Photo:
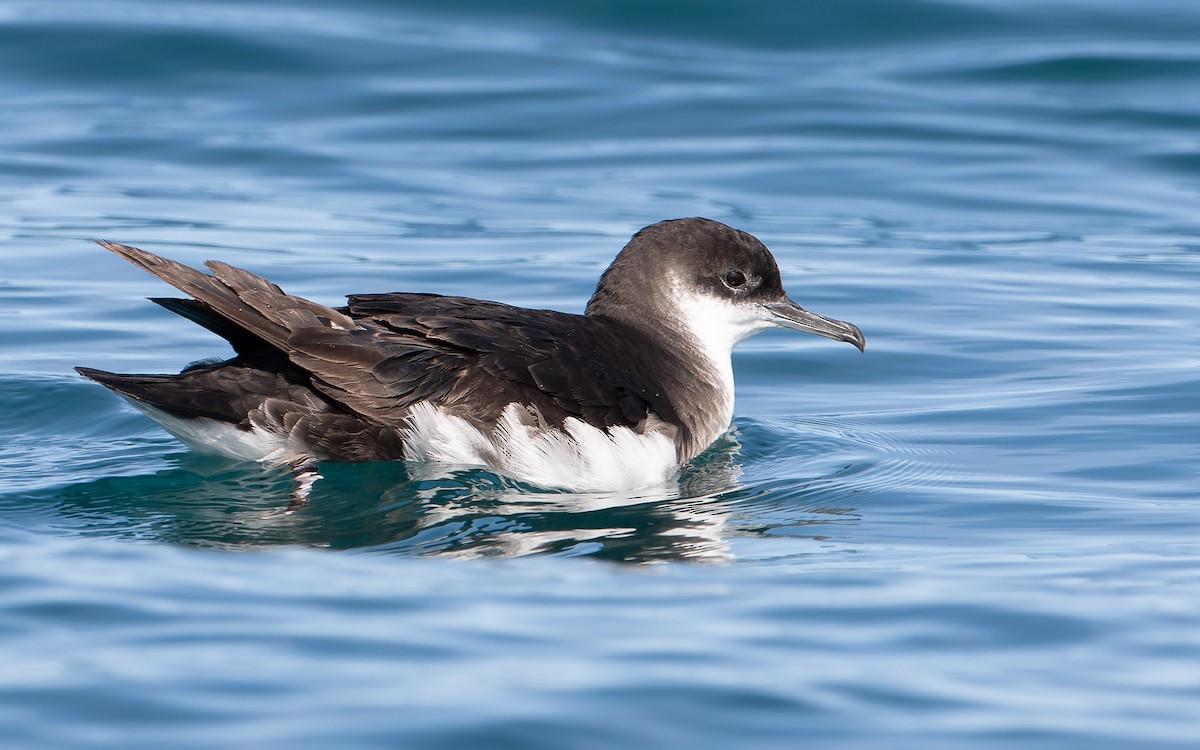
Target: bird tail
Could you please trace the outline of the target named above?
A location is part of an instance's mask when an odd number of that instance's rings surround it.
[[[193,300],[154,298],[155,302],[223,336],[236,346],[250,346],[257,339],[286,352],[286,341],[293,331],[315,328],[332,328],[349,331],[359,328],[352,319],[332,308],[284,292],[280,287],[255,274],[219,261],[205,261],[212,274],[208,274],[177,262],[131,246],[109,241],[97,241],[101,246],[192,296]]]

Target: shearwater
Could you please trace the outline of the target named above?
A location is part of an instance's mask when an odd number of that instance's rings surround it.
[[[735,396],[730,352],[738,342],[771,326],[799,330],[865,347],[858,327],[805,310],[786,296],[775,258],[755,236],[706,218],[686,218],[659,222],[637,232],[602,275],[583,315],[524,308],[470,298],[408,292],[350,295],[346,307],[331,308],[288,293],[260,276],[218,261],[207,261],[211,275],[131,246],[105,241],[98,243],[191,296],[151,300],[227,339],[236,355],[225,361],[195,363],[178,374],[119,374],[81,367],[79,373],[114,390],[196,452],[314,470],[313,462],[403,460],[484,466],[534,485],[577,491],[618,491],[661,485],[729,428]]]

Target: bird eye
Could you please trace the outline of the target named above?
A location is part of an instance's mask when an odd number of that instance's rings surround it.
[[[724,276],[724,281],[727,286],[733,289],[741,288],[746,282],[746,277],[744,273],[738,270],[728,271]]]

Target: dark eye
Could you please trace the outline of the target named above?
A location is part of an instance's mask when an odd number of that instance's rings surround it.
[[[746,282],[746,277],[744,273],[737,270],[727,272],[724,276],[724,281],[726,285],[733,289],[741,288]]]

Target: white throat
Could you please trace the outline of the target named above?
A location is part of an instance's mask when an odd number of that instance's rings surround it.
[[[673,283],[678,317],[676,327],[690,336],[698,354],[718,377],[722,396],[721,431],[725,429],[733,418],[734,388],[731,354],[734,347],[748,337],[773,326],[770,314],[757,304],[738,304],[706,294],[696,293],[675,279]]]

